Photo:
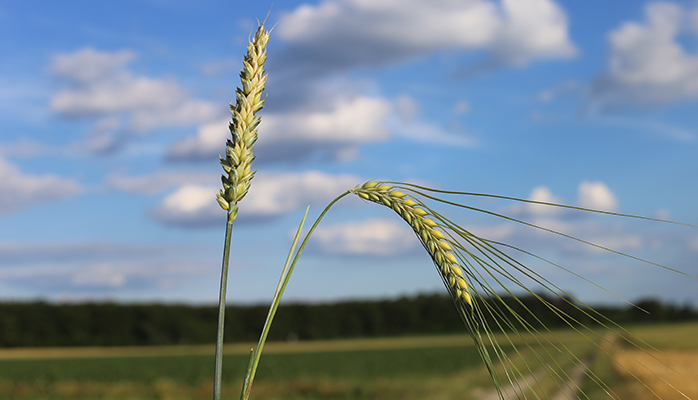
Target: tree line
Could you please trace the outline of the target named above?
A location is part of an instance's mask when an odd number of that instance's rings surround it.
[[[177,344],[204,344],[215,342],[218,309],[214,306],[96,303],[72,304],[57,304],[38,301],[0,303],[0,347],[168,345]],[[269,340],[305,340],[362,337],[465,333],[466,329],[449,297],[445,295],[433,294],[387,300],[359,301],[345,301],[328,304],[288,304],[280,306],[269,336]],[[512,310],[522,316],[525,322],[519,322],[510,317],[508,329],[520,329],[523,325],[557,327],[582,324],[594,325],[589,309],[573,307],[575,303],[568,299],[543,296],[563,312],[556,312],[547,307],[534,295],[520,297],[502,297],[504,304],[490,300],[479,300],[481,307],[509,316]],[[655,299],[646,299],[636,303],[637,307],[594,307],[603,315],[620,324],[678,322],[698,319],[698,311],[690,306],[679,306],[661,302]],[[268,305],[229,305],[226,314],[225,338],[226,342],[257,341],[267,313]]]

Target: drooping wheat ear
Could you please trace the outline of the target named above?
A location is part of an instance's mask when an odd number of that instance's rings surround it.
[[[421,241],[444,279],[448,284],[455,297],[472,306],[472,297],[460,265],[447,239],[441,231],[437,229],[438,224],[426,216],[430,213],[413,200],[406,198],[407,194],[394,190],[393,186],[372,182],[367,182],[351,191],[363,199],[390,207],[410,225]]]
[[[255,157],[253,148],[258,136],[257,129],[261,119],[257,114],[263,107],[265,100],[261,98],[267,78],[265,74],[264,64],[266,60],[266,48],[269,38],[269,33],[265,28],[261,23],[253,39],[249,42],[248,51],[244,58],[244,66],[240,74],[242,88],[237,88],[236,93],[237,100],[235,106],[231,105],[232,121],[229,126],[232,138],[227,141],[226,157],[219,160],[227,176],[222,176],[223,189],[217,195],[217,201],[223,209],[228,211],[228,222],[232,222],[236,218],[238,211],[238,202],[243,199],[249,190],[251,181],[256,171],[251,171],[251,165]]]

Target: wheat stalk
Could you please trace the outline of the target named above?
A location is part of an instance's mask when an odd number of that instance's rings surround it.
[[[258,136],[257,129],[261,119],[257,114],[263,107],[265,101],[262,97],[267,77],[265,73],[266,49],[269,39],[269,33],[261,23],[249,46],[243,61],[244,66],[240,74],[242,87],[236,90],[236,105],[230,105],[232,120],[229,126],[232,138],[226,142],[226,158],[220,158],[220,164],[227,175],[222,176],[223,189],[215,196],[219,204],[227,212],[227,216],[219,299],[219,310],[214,369],[214,400],[221,400],[222,359],[225,313],[230,246],[233,222],[238,215],[238,202],[242,200],[249,190],[251,181],[255,173],[250,167],[255,157],[253,148]]]

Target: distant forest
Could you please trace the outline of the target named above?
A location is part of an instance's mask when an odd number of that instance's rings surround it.
[[[180,344],[205,344],[214,342],[217,322],[217,308],[213,306],[146,304],[137,305],[108,303],[54,304],[43,302],[0,303],[0,347],[165,345]],[[280,306],[269,336],[270,340],[302,340],[390,336],[464,333],[465,328],[450,298],[444,295],[421,295],[413,297],[375,301],[347,301],[328,304],[289,304]],[[678,306],[647,298],[635,304],[645,311],[630,306],[618,307],[594,307],[602,314],[620,324],[641,324],[698,320],[698,310],[688,306]],[[257,341],[268,309],[267,305],[243,306],[229,305],[226,314],[225,336],[227,342]],[[564,327],[566,323],[532,296],[519,298],[520,303],[513,298],[505,298],[506,304],[525,318],[533,326]],[[577,309],[561,298],[545,298],[562,310],[570,324],[595,325],[585,309]]]

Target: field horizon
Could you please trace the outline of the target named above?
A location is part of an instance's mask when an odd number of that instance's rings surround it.
[[[443,399],[460,398],[465,391],[480,399],[492,395],[492,384],[470,337],[464,334],[269,342],[262,357],[254,397],[262,399],[288,398],[310,399],[430,398],[435,393]],[[210,397],[214,345],[202,345],[0,349],[0,398],[30,400],[47,398],[56,399],[177,399]],[[595,344],[583,338],[572,329],[560,329],[544,334],[573,349],[590,369],[596,361],[610,362],[611,368],[603,379],[611,379],[613,390],[620,394],[633,393],[620,398],[645,399],[649,388],[640,386],[627,376],[629,372],[637,373],[638,365],[631,360],[642,354],[658,372],[651,380],[643,375],[654,389],[671,394],[662,384],[666,380],[690,393],[698,350],[694,338],[698,332],[698,322],[628,326],[628,331],[646,343],[643,349],[620,347],[610,360],[595,355]],[[238,390],[252,343],[230,343],[224,347],[225,366],[223,390],[227,397],[234,396]],[[535,358],[527,350],[512,358],[530,363]],[[558,385],[542,380],[541,390],[559,391]],[[563,359],[561,366],[571,370],[575,364]],[[670,371],[677,365],[683,366],[679,374]],[[664,395],[665,400],[679,398]],[[504,346],[509,353],[511,346]]]

